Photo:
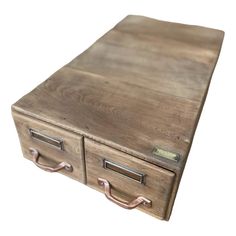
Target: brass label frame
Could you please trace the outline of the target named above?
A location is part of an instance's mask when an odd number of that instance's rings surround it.
[[[113,162],[106,159],[103,159],[103,167],[104,169],[108,169],[115,172],[119,174],[135,181],[142,184],[145,184],[145,174],[141,173],[138,172],[127,167],[125,167],[119,164],[117,164]]]
[[[41,142],[46,143],[61,150],[64,150],[63,142],[64,141],[58,138],[51,137],[35,130],[30,128],[29,131],[31,138],[32,138]]]

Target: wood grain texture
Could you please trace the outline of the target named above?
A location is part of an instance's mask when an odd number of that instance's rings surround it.
[[[214,67],[218,57],[224,33],[217,30],[160,21],[138,16],[128,16],[87,50],[53,75],[29,94],[18,101],[12,108],[18,111],[78,133],[148,161],[173,170],[181,169],[185,162],[193,137],[197,122]],[[180,162],[174,163],[152,154],[152,150],[156,146],[181,154]]]
[[[41,156],[39,160],[40,163],[48,166],[54,166],[60,162],[66,162],[74,167],[72,172],[68,172],[64,170],[58,171],[61,173],[76,180],[81,182],[86,183],[85,167],[84,163],[83,140],[82,136],[76,135],[70,132],[67,132],[61,129],[43,122],[35,120],[29,117],[14,112],[13,115],[16,127],[19,137],[23,154],[26,159],[32,160],[32,155],[29,150],[30,146],[39,152]],[[33,129],[43,134],[54,138],[58,138],[63,141],[63,151],[54,146],[50,144],[43,142],[31,137],[29,129]]]
[[[91,187],[101,192],[104,192],[104,188],[98,185],[97,178],[103,178],[109,181],[112,186],[112,194],[122,200],[129,201],[139,196],[142,196],[152,201],[152,207],[148,208],[142,205],[138,207],[141,210],[161,219],[165,219],[170,197],[172,190],[175,175],[173,172],[165,170],[156,166],[143,161],[129,155],[93,141],[85,138],[85,152],[86,160],[87,180],[87,184]],[[132,170],[143,173],[145,176],[145,184],[139,183],[121,174],[111,170],[103,168],[103,160],[105,159]]]

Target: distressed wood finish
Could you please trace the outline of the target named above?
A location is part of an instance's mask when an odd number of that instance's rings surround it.
[[[218,55],[223,37],[223,32],[221,31],[204,28],[158,21],[143,17],[129,16],[82,54],[57,72],[35,90],[19,101],[13,108],[30,115],[73,131],[137,156],[148,161],[170,168],[175,169],[184,162],[190,147],[198,118]],[[153,155],[152,150],[156,145],[181,154],[181,160],[177,166]]]
[[[93,140],[111,148],[97,148],[99,144],[90,145],[90,151],[95,149],[110,150],[108,152],[117,156],[122,156],[123,163],[130,163],[130,159],[135,160],[145,166],[151,164],[156,165],[157,174],[161,166],[164,172],[174,173],[175,178],[169,178],[167,185],[168,195],[160,209],[155,209],[157,216],[168,220],[191,145],[195,131],[207,93],[213,71],[219,55],[224,35],[223,31],[201,27],[160,21],[140,16],[128,16],[84,52],[51,76],[44,82],[13,105],[12,109],[14,114],[18,113],[28,117],[28,121],[32,120],[56,127],[60,127],[60,134],[67,133],[81,141],[79,145],[82,152],[82,137]],[[157,146],[163,150],[179,154],[179,161],[173,161],[154,154],[153,150]],[[89,150],[85,150],[88,155],[88,163],[90,163],[90,154]],[[92,171],[88,168],[89,176],[96,175]],[[25,135],[21,134],[20,139],[28,139]],[[80,152],[78,160],[83,160],[82,156]],[[96,160],[93,153],[91,160]],[[83,165],[83,161],[79,162],[79,166]],[[20,122],[16,127],[20,128]],[[96,185],[92,181],[91,186]]]
[[[14,112],[13,115],[20,141],[23,154],[26,159],[32,160],[32,155],[28,148],[33,148],[37,150],[40,154],[39,163],[49,166],[54,166],[58,163],[63,161],[68,163],[68,164],[72,165],[73,171],[69,172],[65,170],[61,170],[60,173],[79,181],[85,183],[86,179],[85,170],[83,148],[83,139],[81,135],[76,135],[72,133],[59,128],[48,124]],[[30,135],[29,129],[33,129],[41,133],[50,137],[57,138],[63,141],[63,150],[58,149],[58,148],[50,144],[41,141],[34,138]]]
[[[174,181],[175,174],[157,166],[138,159],[122,152],[87,139],[85,139],[85,154],[86,158],[87,180],[87,184],[91,187],[104,193],[104,188],[98,185],[98,178],[103,178],[109,181],[112,186],[112,193],[117,197],[123,200],[129,201],[139,196],[142,196],[152,201],[152,206],[149,208],[142,205],[137,208],[161,219],[165,218]],[[143,184],[140,183],[124,175],[103,167],[103,163],[104,159],[112,162],[125,168],[139,172],[143,174],[145,179]]]

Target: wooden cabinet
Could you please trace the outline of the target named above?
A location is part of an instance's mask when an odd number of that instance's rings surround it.
[[[208,28],[160,21],[140,16],[128,16],[97,41],[88,49],[52,75],[48,79],[18,101],[12,107],[12,111],[24,155],[42,169],[53,172],[58,171],[83,183],[105,194],[107,198],[116,204],[127,209],[137,208],[149,214],[165,220],[169,219],[177,191],[208,89],[213,71],[219,55],[224,35],[222,31]]]

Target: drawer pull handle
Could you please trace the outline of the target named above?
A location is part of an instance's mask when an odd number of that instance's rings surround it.
[[[73,169],[71,165],[65,162],[62,162],[58,164],[54,167],[47,166],[39,163],[39,160],[38,160],[40,156],[39,152],[35,149],[33,148],[31,148],[29,149],[32,155],[32,159],[35,165],[44,170],[50,172],[56,172],[60,170],[65,169],[67,171],[72,172]]]
[[[109,200],[118,205],[126,209],[133,209],[142,204],[147,207],[151,207],[151,200],[148,199],[141,196],[140,196],[136,198],[130,202],[123,201],[116,198],[117,197],[112,196],[111,190],[111,186],[109,182],[106,179],[98,178],[98,183],[99,185],[104,187],[105,195]]]

